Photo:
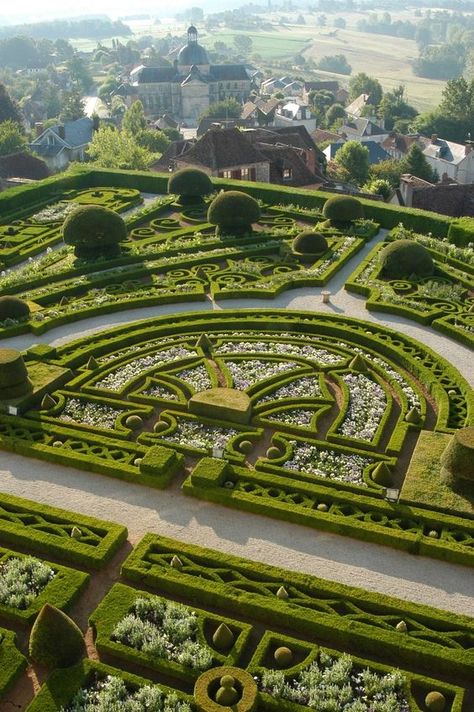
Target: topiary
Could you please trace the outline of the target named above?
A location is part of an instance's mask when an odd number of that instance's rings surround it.
[[[445,479],[451,484],[458,480],[474,482],[474,426],[469,426],[456,431],[441,456],[440,461],[442,468],[441,472]]]
[[[292,245],[292,252],[304,261],[314,261],[319,256],[328,250],[328,244],[325,236],[320,233],[309,231],[303,231],[294,238]]]
[[[78,208],[68,216],[63,225],[63,236],[65,244],[74,245],[76,257],[87,259],[94,259],[101,256],[114,256],[121,253],[119,243],[127,239],[127,231],[125,223],[121,216],[112,210],[101,206],[85,205]]]
[[[230,675],[223,675],[220,680],[220,686],[216,694],[215,700],[220,705],[226,707],[232,707],[239,699],[240,695],[235,687],[236,681],[234,677]]]
[[[379,255],[379,259],[383,275],[393,279],[406,278],[416,274],[416,277],[427,277],[433,275],[434,271],[434,262],[428,250],[422,245],[412,240],[406,239],[402,239],[390,243],[383,248]]]
[[[293,660],[293,652],[289,648],[285,646],[281,646],[276,649],[274,653],[274,659],[278,666],[281,668],[289,667]]]
[[[212,639],[214,645],[217,649],[222,650],[226,650],[232,647],[234,643],[234,635],[230,629],[225,623],[221,623],[213,634]]]
[[[4,321],[6,319],[22,320],[28,318],[30,313],[30,309],[27,303],[18,297],[9,295],[0,297],[0,321]]]
[[[266,453],[266,457],[269,459],[275,459],[281,456],[281,453],[278,447],[274,446],[270,446],[267,450]]]
[[[143,421],[141,417],[137,415],[131,415],[126,418],[125,422],[125,426],[130,429],[135,430],[143,426]]]
[[[170,177],[168,181],[168,193],[179,195],[179,201],[182,205],[193,204],[202,202],[202,196],[209,194],[213,191],[213,185],[211,179],[204,171],[192,167],[179,170]]]
[[[82,634],[75,622],[59,609],[46,603],[41,610],[32,628],[29,641],[29,656],[35,662],[50,668],[69,667],[78,661],[85,653],[85,646]]]
[[[446,700],[443,694],[437,691],[431,691],[426,695],[425,700],[425,706],[429,712],[444,712],[446,705]]]
[[[364,217],[364,210],[362,205],[359,200],[351,196],[341,195],[336,195],[326,200],[323,209],[323,214],[333,227],[345,227],[353,221]]]
[[[240,191],[228,191],[221,193],[214,199],[209,207],[207,218],[210,223],[217,226],[216,231],[217,234],[243,234],[252,232],[252,223],[257,222],[260,218],[260,208],[258,202],[250,196]]]
[[[252,441],[246,440],[242,440],[239,445],[239,451],[245,454],[249,454],[252,451],[253,445]]]
[[[18,398],[28,393],[32,390],[32,385],[29,379],[27,370],[21,353],[13,349],[0,349],[0,400],[9,400]]]

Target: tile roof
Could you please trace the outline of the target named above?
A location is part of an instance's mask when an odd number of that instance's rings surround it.
[[[248,141],[238,128],[208,130],[180,159],[186,163],[203,165],[213,170],[222,170],[237,165],[243,165],[257,163],[265,160],[257,149]]]
[[[360,117],[362,111],[369,102],[370,95],[363,93],[356,98],[352,103],[347,106],[345,110],[348,115],[352,115],[358,117]]]

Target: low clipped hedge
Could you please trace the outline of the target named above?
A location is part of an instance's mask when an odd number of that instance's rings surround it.
[[[448,240],[453,244],[460,247],[465,247],[470,243],[474,243],[474,219],[471,217],[461,217],[451,222],[448,232]]]
[[[11,518],[4,516],[0,521],[0,538],[3,542],[26,549],[33,554],[49,555],[75,565],[84,566],[96,569],[101,568],[108,562],[127,538],[127,529],[120,525],[38,503],[11,495],[0,493],[0,506],[11,514]],[[83,534],[78,538],[70,536],[75,527]],[[39,528],[42,523],[45,529]]]
[[[270,626],[285,623],[285,627],[313,640],[330,641],[331,645],[343,649],[353,649],[356,645],[359,652],[380,659],[382,653],[387,661],[446,675],[450,679],[469,678],[474,668],[474,653],[466,648],[453,648],[449,633],[443,644],[443,631],[458,631],[459,636],[472,634],[472,622],[470,618],[389,597],[384,594],[372,593],[312,576],[229,555],[148,533],[135,548],[122,567],[122,576],[158,590],[169,596],[194,600],[213,609],[229,611],[236,616]],[[173,555],[178,555],[185,566],[181,569],[173,568],[169,563]],[[307,604],[313,601],[330,601],[332,605],[313,608]],[[394,627],[401,619],[407,623],[407,633],[402,633]],[[287,599],[275,594],[283,586],[289,595]],[[416,633],[421,628],[427,628],[426,638],[419,637]],[[252,587],[245,588],[245,581],[252,581]],[[357,610],[363,611],[364,615],[356,615]]]
[[[16,636],[12,631],[0,627],[0,701],[4,696],[21,674],[27,666],[27,660],[20,652],[15,644]]]

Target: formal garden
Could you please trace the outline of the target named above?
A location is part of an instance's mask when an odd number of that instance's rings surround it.
[[[361,308],[373,315],[380,312],[437,330],[460,349],[472,347],[474,330],[474,222],[349,197],[209,178],[193,168],[171,175],[84,170],[0,194],[0,453],[25,456],[33,471],[38,460],[92,474],[113,490],[118,479],[155,495],[159,489],[227,509],[229,520],[241,511],[286,522],[296,532],[303,527],[412,554],[469,568],[474,563],[474,393],[463,369],[393,322],[360,318]],[[315,710],[319,712],[469,712],[473,709],[474,626],[471,618],[304,574],[166,538],[163,531],[148,533],[131,549],[124,524],[103,520],[4,493],[0,495],[0,701],[33,712],[113,711],[230,712]],[[356,313],[330,308],[285,309],[271,302],[293,289],[329,304],[336,282],[360,296]],[[116,313],[127,317],[88,331],[89,320]]]

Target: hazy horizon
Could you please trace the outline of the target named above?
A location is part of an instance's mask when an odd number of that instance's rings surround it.
[[[145,13],[155,16],[162,17],[170,15],[170,7],[150,0],[140,0],[132,6],[125,0],[102,0],[99,4],[93,0],[83,0],[78,9],[78,4],[72,0],[43,0],[39,12],[37,0],[18,0],[10,10],[0,10],[0,24],[26,24],[56,19],[71,18],[87,15],[97,15],[104,14],[114,20],[121,16]],[[244,4],[243,0],[236,0],[230,3],[223,3],[218,0],[206,0],[194,2],[190,0],[174,0],[173,5],[173,15],[195,5],[201,7],[208,12],[223,10],[223,5],[229,10]]]

